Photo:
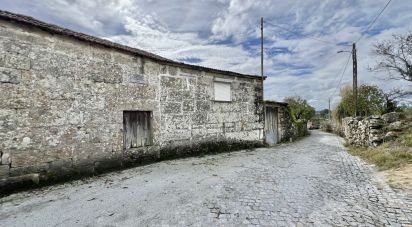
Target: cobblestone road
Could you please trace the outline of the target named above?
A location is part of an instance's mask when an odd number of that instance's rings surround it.
[[[346,152],[342,145],[342,141],[336,136],[320,132],[314,132],[311,136],[292,144],[286,144],[271,148],[266,148],[225,154],[163,162],[110,174],[85,181],[78,181],[24,193],[20,193],[0,199],[0,226],[237,226],[412,226],[411,197],[393,192],[372,168]]]

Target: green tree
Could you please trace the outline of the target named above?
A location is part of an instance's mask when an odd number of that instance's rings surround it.
[[[342,88],[340,92],[341,100],[337,107],[335,108],[334,113],[334,117],[337,119],[342,119],[342,118],[355,115],[355,108],[353,94],[352,89],[350,86],[346,86]]]
[[[362,116],[376,115],[383,114],[385,111],[385,103],[384,92],[378,87],[376,86],[362,85],[359,87],[358,94],[358,114]]]
[[[358,115],[362,116],[377,115],[385,113],[385,106],[386,102],[384,93],[379,87],[375,86],[365,85],[361,85],[358,89],[358,94],[357,111]],[[340,95],[342,99],[338,106],[336,107],[335,112],[335,117],[339,119],[349,116],[356,116],[355,111],[356,111],[353,93],[351,86],[345,86],[341,91]]]
[[[295,120],[310,120],[315,114],[315,109],[307,103],[307,101],[298,96],[294,96],[296,97],[288,97],[283,101],[287,102],[291,112],[291,114]]]
[[[329,110],[328,109],[324,109],[320,111],[319,114],[320,117],[325,119],[329,117]]]

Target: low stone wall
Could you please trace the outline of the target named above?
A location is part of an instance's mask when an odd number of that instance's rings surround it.
[[[380,116],[358,117],[347,117],[342,120],[342,127],[344,136],[349,144],[357,146],[377,146],[381,144],[385,141],[388,141],[396,137],[398,132],[402,130],[406,123],[400,119],[400,114],[393,112]]]

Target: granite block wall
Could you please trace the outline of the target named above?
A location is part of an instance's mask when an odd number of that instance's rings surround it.
[[[147,160],[156,160],[165,157],[189,155],[199,152],[214,152],[211,143],[244,144],[261,144],[263,123],[261,117],[261,83],[260,78],[235,76],[209,72],[165,64],[140,56],[40,30],[34,27],[0,20],[0,154],[1,158],[0,173],[0,185],[21,180],[34,181],[56,179],[75,174],[92,174],[112,168],[122,167]],[[123,139],[124,135],[123,111],[151,111],[151,131],[153,138],[152,145],[134,149],[124,149]],[[214,102],[213,82],[217,79],[225,80],[231,84],[232,102]],[[212,149],[198,148],[200,143]],[[183,146],[187,149],[175,149]]]

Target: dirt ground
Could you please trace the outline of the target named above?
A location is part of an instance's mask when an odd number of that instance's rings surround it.
[[[383,171],[384,176],[386,177],[390,185],[394,188],[403,190],[411,196],[412,196],[412,164],[410,164],[397,169],[391,170]]]

